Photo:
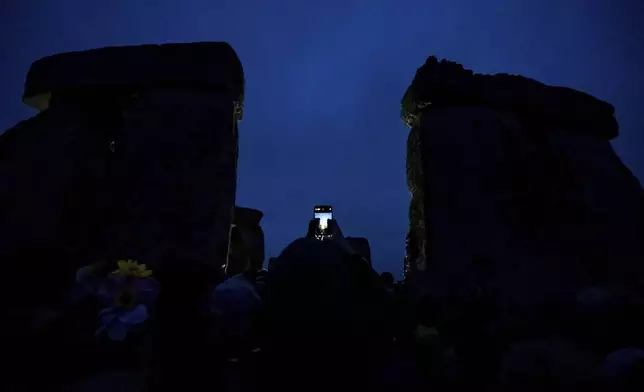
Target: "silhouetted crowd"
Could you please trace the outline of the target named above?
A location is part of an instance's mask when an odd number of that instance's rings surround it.
[[[480,292],[468,300],[454,299],[452,303],[439,305],[428,296],[413,294],[408,284],[395,281],[391,273],[376,274],[366,259],[352,249],[334,220],[328,224],[332,235],[321,241],[313,235],[317,223],[312,220],[307,236],[288,245],[279,256],[271,260],[267,271],[249,269],[229,277],[214,290],[211,310],[217,327],[214,336],[221,365],[218,379],[223,390],[321,390],[353,388],[364,390],[523,390],[644,390],[644,351],[637,317],[642,307],[625,305],[624,298],[615,299],[622,305],[608,305],[610,293],[598,289],[581,295],[569,304],[557,304],[545,309],[539,320],[524,320],[526,325],[498,326],[498,310],[492,294]]]
[[[3,297],[3,307],[9,311],[6,345],[8,390],[112,391],[117,390],[195,390],[194,384],[213,391],[312,391],[354,390],[377,391],[478,390],[509,391],[543,390],[592,391],[644,391],[644,327],[641,302],[610,288],[590,288],[568,302],[546,305],[537,316],[501,310],[494,293],[479,291],[469,297],[438,300],[418,292],[408,281],[396,282],[391,273],[375,273],[366,257],[353,249],[334,220],[328,222],[329,234],[321,239],[314,234],[318,223],[313,220],[305,237],[293,241],[263,269],[264,254],[242,246],[245,233],[234,230],[226,268],[212,285],[213,277],[180,263],[154,272],[163,285],[157,311],[151,311],[147,329],[119,343],[94,334],[97,310],[90,300],[62,306],[56,298],[65,297],[58,288],[68,272],[55,276],[57,269],[29,276],[29,261],[46,257],[55,265],[66,261],[52,252],[26,253],[3,278],[7,282],[19,274],[31,285],[23,291]],[[206,296],[206,315],[200,310]]]

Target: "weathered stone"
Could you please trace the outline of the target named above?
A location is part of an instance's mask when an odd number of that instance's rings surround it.
[[[237,127],[243,96],[243,74],[239,60],[230,46],[224,43],[199,43],[107,48],[51,56],[35,62],[27,77],[24,100],[44,112],[6,132],[0,140],[0,177],[4,185],[0,191],[1,216],[0,233],[4,245],[0,252],[6,255],[19,245],[27,247],[62,247],[68,250],[71,258],[91,262],[97,259],[136,258],[152,264],[168,259],[216,265],[222,265],[220,248],[226,249],[235,195],[237,148]]]
[[[234,226],[232,229],[230,248],[226,265],[226,275],[231,276],[243,272],[249,268],[256,270],[262,270],[265,256],[264,235],[260,224],[263,214],[260,210],[236,206],[234,210]]]
[[[222,43],[202,43],[153,46],[107,48],[52,56],[35,62],[27,78],[24,101],[43,112],[7,131],[0,139],[0,258],[6,267],[4,276],[29,284],[30,296],[49,302],[60,302],[62,297],[48,298],[58,294],[29,280],[30,275],[50,277],[62,288],[70,288],[77,267],[100,260],[137,259],[151,266],[162,287],[149,328],[152,339],[151,349],[145,352],[155,359],[145,371],[151,374],[150,383],[160,389],[178,387],[196,390],[206,385],[200,377],[207,374],[202,358],[207,354],[206,335],[202,304],[227,252],[235,198],[238,145],[237,122],[241,116],[244,87],[241,63],[230,46]],[[18,296],[15,307],[36,306]],[[42,255],[37,259],[29,258],[32,254]]]
[[[583,288],[597,284],[636,287],[644,276],[642,240],[644,233],[642,190],[638,181],[617,157],[608,139],[617,136],[617,125],[610,105],[574,90],[550,87],[522,77],[503,75],[475,75],[454,63],[440,62],[430,58],[427,65],[419,70],[403,101],[403,118],[412,128],[408,142],[407,173],[412,200],[410,211],[410,235],[414,257],[407,269],[421,280],[423,288],[438,297],[465,296],[483,291],[497,293],[502,302],[521,306],[554,298],[570,297]]]
[[[419,128],[412,128],[407,141],[407,158],[406,163],[407,183],[412,197],[409,210],[410,229],[408,234],[406,254],[406,265],[403,270],[411,272],[418,270],[424,270],[425,266],[425,244],[428,233],[425,225],[424,210],[424,205],[423,166],[416,163],[422,162],[422,153],[420,136],[420,132],[415,131]]]
[[[263,212],[259,210],[245,207],[235,206],[234,213],[234,224],[241,226],[256,226],[260,225],[261,220],[263,217]]]
[[[585,93],[564,87],[549,86],[525,77],[505,74],[488,75],[476,74],[459,64],[445,60],[438,61],[434,56],[428,58],[425,64],[417,70],[415,78],[402,100],[402,118],[411,127],[418,116],[428,105],[434,105],[486,107],[511,112],[537,123],[554,123],[564,126],[568,129],[594,134],[603,138],[612,139],[618,136],[618,125],[614,115],[614,107]]]
[[[234,96],[236,100],[244,95],[244,76],[240,61],[232,47],[225,42],[203,42],[199,43],[109,47],[91,50],[58,54],[43,58],[33,63],[27,76],[23,100],[26,104],[41,110],[48,108],[51,97],[63,92],[81,91],[85,94],[101,89],[125,90],[135,90],[146,87],[187,88],[225,92]]]

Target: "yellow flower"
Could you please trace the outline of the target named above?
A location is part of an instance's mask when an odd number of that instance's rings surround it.
[[[112,273],[130,277],[142,278],[146,278],[152,276],[152,271],[146,268],[146,264],[139,264],[137,261],[128,259],[129,260],[120,260],[117,262],[118,266],[117,270]]]

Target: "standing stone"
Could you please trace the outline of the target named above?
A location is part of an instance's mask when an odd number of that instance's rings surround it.
[[[265,253],[264,234],[260,224],[263,216],[262,212],[258,210],[250,208],[236,206],[234,210],[234,226],[231,233],[230,251],[226,265],[226,275],[231,276],[244,272],[249,269],[257,272],[263,268]]]
[[[51,56],[33,63],[27,78],[24,101],[42,111],[39,115],[7,131],[0,140],[0,178],[5,185],[0,190],[2,211],[0,225],[1,251],[5,257],[20,247],[64,247],[72,259],[89,263],[100,259],[133,258],[153,265],[168,260],[214,265],[222,265],[220,249],[227,247],[236,187],[237,121],[240,117],[244,86],[241,65],[232,48],[224,43],[198,43],[106,48]]]
[[[642,192],[640,184],[613,151],[609,140],[617,136],[617,124],[612,106],[576,90],[548,86],[520,76],[475,74],[459,65],[431,57],[418,71],[403,100],[403,120],[411,127],[407,156],[407,176],[411,193],[409,250],[413,257],[407,269],[424,290],[440,298],[465,297],[482,292],[494,292],[502,304],[523,307],[551,299],[569,298],[585,287],[598,285],[638,288],[644,277],[642,239],[644,234]]]
[[[26,296],[2,295],[18,308],[43,306],[38,301],[60,301],[73,282],[76,268],[99,260],[136,259],[151,266],[162,287],[149,327],[151,348],[142,351],[151,361],[145,370],[152,388],[189,389],[209,388],[202,380],[208,373],[203,358],[208,355],[207,332],[203,304],[214,276],[225,262],[235,198],[238,145],[237,121],[241,119],[245,77],[235,50],[223,42],[115,47],[55,55],[34,62],[27,77],[23,101],[41,112],[4,133],[0,138],[0,259],[6,267],[2,283],[24,282]],[[75,369],[52,367],[50,374],[67,374]]]

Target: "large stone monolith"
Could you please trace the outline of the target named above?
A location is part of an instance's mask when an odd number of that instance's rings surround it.
[[[260,222],[264,214],[259,210],[245,207],[236,206],[234,210],[234,222],[231,234],[230,250],[226,266],[226,275],[231,276],[249,270],[260,271],[264,266],[265,253],[264,234]]]
[[[104,259],[133,258],[153,265],[168,260],[217,265],[222,265],[220,248],[227,246],[236,189],[237,129],[243,97],[244,78],[240,62],[232,48],[224,43],[196,43],[107,48],[54,55],[35,62],[29,71],[24,96],[24,102],[40,110],[39,114],[7,131],[0,140],[0,207],[0,233],[2,258],[26,248],[63,248],[73,260],[88,262]]]
[[[129,369],[148,375],[151,386],[170,389],[183,388],[194,390],[205,387],[202,377],[207,377],[206,363],[202,360],[207,354],[204,303],[213,278],[225,262],[235,200],[238,141],[237,121],[241,119],[245,79],[240,61],[228,43],[200,43],[115,47],[54,55],[34,62],[27,77],[23,102],[39,110],[39,114],[6,131],[0,138],[0,255],[4,268],[3,283],[19,283],[26,296],[3,295],[3,306],[24,312],[44,306],[60,308],[78,267],[95,262],[134,258],[149,265],[162,286],[147,335],[153,343],[145,350],[136,350],[152,361],[145,369]],[[31,358],[30,368],[58,377],[71,377],[75,370],[53,360],[60,352],[36,346],[37,352],[25,354],[18,344],[16,351]],[[72,333],[51,338],[72,355],[78,355]],[[100,363],[106,352],[87,350],[85,363]],[[56,383],[43,374],[42,383]]]
[[[552,87],[520,76],[475,74],[459,65],[431,57],[418,71],[403,100],[402,118],[410,127],[407,155],[407,179],[412,196],[407,270],[420,289],[439,298],[467,297],[481,293],[493,294],[503,306],[526,308],[543,302],[572,298],[583,288],[598,286],[627,290],[640,288],[644,274],[642,239],[644,235],[642,189],[638,181],[615,154],[610,142],[619,133],[613,107],[584,93],[561,87]]]

